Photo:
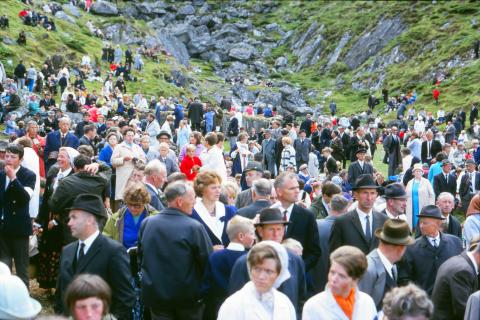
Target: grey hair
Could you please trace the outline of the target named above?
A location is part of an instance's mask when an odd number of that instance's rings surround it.
[[[262,178],[261,179],[254,181],[252,187],[256,195],[263,197],[268,197],[271,195],[272,189],[272,184],[269,179]]]
[[[26,127],[27,131],[30,127],[31,126],[38,126],[38,123],[36,121],[32,120],[31,120],[27,122]]]
[[[177,181],[167,186],[164,192],[167,202],[171,202],[175,200],[176,198],[181,197],[183,197],[190,189],[193,193],[193,188],[192,186],[181,181]]]
[[[284,184],[287,179],[293,179],[297,180],[297,174],[292,172],[281,172],[277,177],[274,182],[274,187],[275,189],[283,187]]]
[[[153,174],[163,171],[167,172],[165,164],[160,161],[161,160],[155,159],[151,161],[145,166],[145,171],[144,171],[146,176],[149,176]]]
[[[453,195],[449,192],[442,192],[442,194],[441,192],[437,198],[437,202],[438,201],[441,199],[446,198],[450,198],[451,201],[455,201],[455,199]]]
[[[71,119],[67,117],[63,117],[59,119],[58,120],[59,123],[66,122],[70,125],[71,123]]]
[[[398,287],[393,289],[387,293],[383,301],[383,311],[386,317],[390,320],[400,320],[408,316],[420,316],[422,315],[429,319],[433,316],[433,303],[429,298],[425,291],[413,284],[402,287]]]
[[[334,194],[330,202],[330,207],[332,211],[338,212],[342,212],[347,207],[349,202],[348,201],[342,194]]]

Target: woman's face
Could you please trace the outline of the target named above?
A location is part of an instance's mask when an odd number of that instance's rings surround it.
[[[192,144],[196,145],[196,140],[194,136],[195,135],[190,135],[189,140],[190,144]]]
[[[130,144],[133,143],[134,137],[135,136],[134,132],[130,131],[128,131],[124,136],[124,140],[128,143]]]
[[[355,280],[348,275],[347,272],[343,266],[333,261],[328,274],[328,286],[332,293],[332,294],[346,297],[352,288],[355,284]]]
[[[28,130],[28,134],[31,136],[36,136],[38,132],[38,125],[30,125]]]
[[[118,144],[118,140],[116,136],[115,135],[111,135],[108,139],[108,144],[109,142],[110,146],[116,146]]]
[[[423,175],[423,171],[417,169],[417,170],[414,171],[414,176],[416,179],[420,179]]]
[[[104,306],[103,301],[96,297],[91,297],[81,300],[77,300],[73,308],[73,318],[76,320],[101,320],[103,316]]]
[[[206,200],[213,201],[218,201],[221,193],[221,186],[219,182],[217,181],[214,183],[209,185],[204,189],[202,198]]]
[[[65,170],[69,168],[70,168],[71,164],[70,163],[70,159],[67,152],[63,150],[62,150],[58,152],[57,162],[58,166],[61,170]]]
[[[139,216],[144,210],[145,204],[137,203],[127,203],[127,206],[129,210],[133,216]]]
[[[276,260],[270,258],[268,259],[264,259],[262,263],[256,265],[251,268],[251,279],[255,286],[257,290],[261,293],[265,293],[269,291],[272,287],[278,277],[277,266]]]

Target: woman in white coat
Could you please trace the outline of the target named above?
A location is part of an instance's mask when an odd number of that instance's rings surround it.
[[[286,249],[281,245],[272,241],[262,241],[254,246],[249,252],[247,258],[247,266],[251,281],[247,283],[244,287],[225,300],[219,311],[217,320],[296,320],[296,315],[295,310],[288,297],[284,294],[276,290],[281,284],[291,276],[288,270],[288,255]]]
[[[407,217],[407,221],[409,224],[411,229],[415,231],[418,221],[418,215],[423,207],[427,205],[431,205],[435,204],[435,196],[433,188],[429,180],[423,177],[424,172],[421,164],[415,164],[412,171],[414,178],[409,181],[406,187],[407,201],[406,213]]]
[[[357,283],[368,267],[366,256],[360,249],[352,246],[342,246],[334,251],[330,256],[330,261],[331,265],[328,275],[328,280],[325,291],[314,296],[307,301],[304,306],[302,316],[302,320],[371,320],[376,319],[377,313],[376,307],[372,298],[367,294],[358,290]]]
[[[116,170],[115,200],[122,200],[124,189],[136,163],[141,162],[146,163],[146,159],[145,154],[141,147],[133,142],[135,135],[135,130],[129,127],[123,133],[124,141],[116,146],[111,157],[111,164]]]

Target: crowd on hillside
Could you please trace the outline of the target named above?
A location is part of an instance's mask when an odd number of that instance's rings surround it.
[[[295,116],[269,104],[239,103],[227,96],[211,104],[195,98],[147,96],[142,90],[132,93],[129,84],[144,67],[142,58],[153,58],[161,48],[123,49],[105,44],[101,59],[110,66],[106,72],[86,53],[79,62],[58,63],[48,58],[41,67],[19,61],[10,75],[0,66],[0,122],[6,127],[0,145],[0,319],[34,319],[44,307],[29,295],[31,280],[36,280],[58,315],[77,319],[356,319],[460,319],[475,320],[479,319],[480,215],[480,133],[477,104],[447,112],[440,97],[441,80],[435,80],[431,100],[439,106],[435,114],[419,106],[417,91],[390,97],[387,86],[381,91],[382,101],[371,92],[363,112],[346,116],[333,100],[329,106],[330,114]],[[386,164],[387,172],[378,171],[377,160]],[[90,82],[101,83],[101,90],[91,90]]]

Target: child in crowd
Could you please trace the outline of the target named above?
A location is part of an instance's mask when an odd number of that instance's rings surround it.
[[[189,144],[186,148],[186,155],[181,162],[180,167],[180,171],[186,175],[187,179],[187,180],[192,181],[194,180],[202,165],[202,163],[200,159],[195,155],[196,150],[196,146]]]

